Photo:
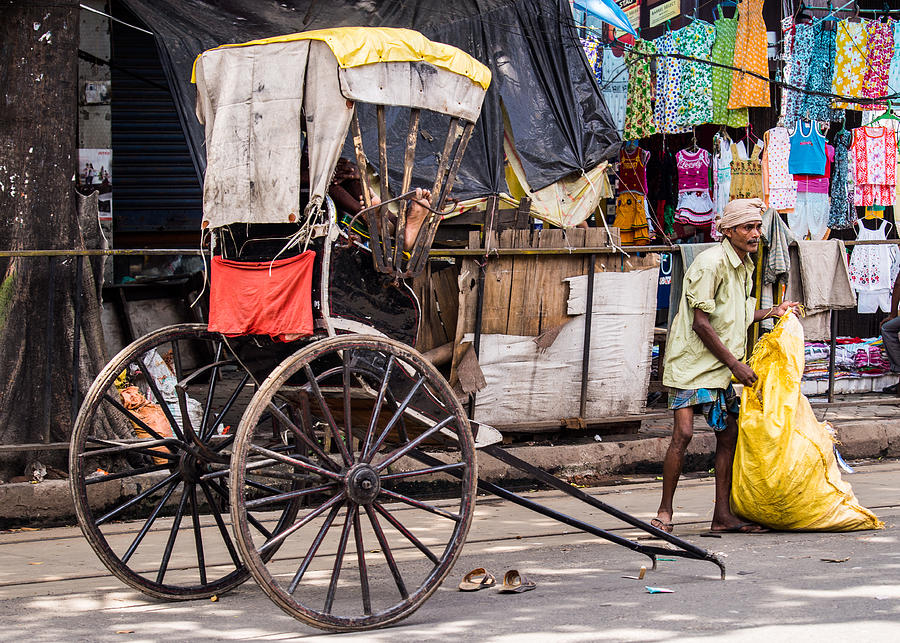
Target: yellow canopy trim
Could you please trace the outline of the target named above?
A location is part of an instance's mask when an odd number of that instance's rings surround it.
[[[431,41],[415,30],[383,27],[338,27],[297,33],[256,40],[238,44],[226,44],[206,51],[226,48],[281,43],[302,40],[317,40],[326,43],[331,49],[342,69],[383,62],[402,62],[423,61],[460,75],[466,76],[486,90],[492,81],[490,69],[468,54],[453,46]],[[195,82],[196,61],[207,52],[203,52],[195,59],[191,81]]]

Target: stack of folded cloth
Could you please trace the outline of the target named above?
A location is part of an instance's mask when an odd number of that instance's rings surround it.
[[[835,379],[881,376],[890,372],[890,364],[884,351],[880,337],[864,339],[843,337],[836,340],[835,361]],[[828,379],[828,374],[830,348],[829,344],[820,342],[806,342],[805,347],[805,367],[803,379],[808,380]]]

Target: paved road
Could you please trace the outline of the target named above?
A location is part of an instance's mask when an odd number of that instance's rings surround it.
[[[677,496],[676,533],[699,545],[725,554],[729,579],[718,581],[718,570],[710,563],[684,560],[664,561],[641,582],[622,577],[636,574],[646,558],[489,496],[480,501],[465,549],[449,580],[415,614],[394,628],[374,632],[332,636],[327,639],[389,642],[397,640],[508,641],[759,641],[900,640],[900,462],[863,464],[850,479],[861,502],[876,511],[887,524],[885,531],[837,534],[783,533],[702,538],[711,513],[713,493],[711,477],[686,479]],[[326,640],[326,636],[282,613],[251,581],[215,602],[166,603],[147,598],[111,577],[97,560],[76,527],[0,533],[0,640],[26,641]],[[500,576],[508,568],[518,568],[538,582],[535,592],[503,596],[494,592],[460,593],[454,587],[465,570],[484,565]],[[658,501],[659,481],[633,478],[617,486],[588,490],[609,503],[649,520]],[[529,494],[554,507],[634,538],[638,532],[555,491]],[[426,529],[430,515],[409,509],[409,525]],[[645,584],[673,589],[673,594],[647,594]]]

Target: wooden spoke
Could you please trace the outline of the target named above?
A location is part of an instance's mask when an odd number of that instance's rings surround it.
[[[358,509],[358,505],[351,503],[348,507],[344,525],[342,529],[339,541],[330,583],[327,592],[323,611],[327,614],[331,613],[338,582],[342,567],[350,532],[353,517]]]
[[[334,488],[337,484],[333,483],[315,487],[285,492],[264,498],[255,499],[246,502],[245,505],[248,509],[254,509],[265,505],[314,494],[316,493],[325,492]]]
[[[376,515],[370,507],[366,506],[366,512],[380,546],[382,552],[388,565],[402,599],[407,599],[409,595],[399,569],[393,555],[388,542],[381,527]]]
[[[463,461],[458,463],[452,463],[428,468],[383,475],[380,478],[382,482],[386,481],[431,474],[458,469],[467,467]]]
[[[425,380],[425,376],[421,376],[408,394],[401,403],[372,447],[367,451],[362,460],[366,462],[372,461],[371,459],[381,446],[396,422],[402,416],[413,397]]]
[[[436,565],[440,560],[417,538],[379,503],[373,503],[371,506],[379,513],[400,533]]]
[[[84,484],[87,486],[119,479],[129,478],[141,475],[171,469],[169,464],[156,465],[132,469],[125,472],[111,473],[104,475],[98,475],[95,477],[89,477],[84,480]]]
[[[157,583],[163,583],[164,579],[180,527],[181,520],[183,516],[186,502],[188,497],[186,490],[183,489],[178,508],[172,524],[158,572],[157,577]]]
[[[365,437],[364,444],[361,451],[361,458],[365,458],[366,454],[368,453],[381,410],[395,361],[395,357],[391,355],[388,360],[384,376],[382,380],[367,430]]]
[[[318,456],[324,465],[331,469],[336,471],[340,468],[321,448],[316,442],[314,437],[307,435],[305,431],[301,430],[284,412],[272,403],[268,405],[269,410],[283,423],[308,447]]]
[[[200,579],[201,584],[205,585],[207,582],[205,558],[199,515],[196,488],[196,484],[191,483],[189,485],[189,500],[194,536]]]
[[[232,541],[231,535],[221,515],[221,508],[213,496],[208,483],[201,480],[199,483],[207,502],[212,510],[212,514],[218,529],[228,551],[230,557],[236,568],[240,568],[242,564]]]
[[[215,366],[209,376],[209,381],[207,391],[207,397],[200,425],[197,429],[199,435],[202,441],[207,432],[207,425],[210,415],[214,396],[215,396],[217,382],[219,378],[219,366]],[[214,363],[218,364],[221,360],[221,356],[223,347],[221,343],[218,346],[214,359]],[[180,383],[181,379],[179,376],[178,380]]]
[[[246,373],[231,395],[226,403],[216,416],[215,420],[206,428],[200,437],[205,441],[211,439],[216,432],[217,427],[221,424],[225,417],[230,411],[232,407],[250,379],[250,374]],[[204,420],[204,426],[206,426],[206,421]]]
[[[156,402],[163,412],[173,430],[174,434],[180,439],[185,441],[185,437],[170,408],[167,402],[162,395],[155,380],[150,373],[144,361],[145,356],[140,356],[136,361],[138,366],[146,381],[154,397]]]
[[[156,520],[162,508],[174,492],[177,486],[177,480],[170,482],[169,487],[161,498],[156,504],[152,512],[143,525],[141,529],[121,558],[124,563],[128,562],[133,554]]]
[[[180,473],[172,473],[163,480],[155,484],[146,490],[95,520],[95,525],[98,526],[104,523],[117,514],[126,509],[135,505],[165,486],[172,481],[180,477]]]
[[[258,552],[262,554],[278,545],[286,538],[335,505],[344,501],[345,496],[345,492],[341,491],[340,493],[318,507],[299,520],[294,522],[291,526],[285,529],[265,542],[262,546],[258,548]]]
[[[300,566],[291,581],[288,587],[288,593],[293,594],[312,561],[324,538],[338,514],[342,504],[336,504],[331,510],[309,548]]]
[[[461,520],[461,515],[454,514],[442,509],[414,499],[399,493],[382,488],[380,493],[409,505],[455,521]]]
[[[363,608],[364,614],[369,616],[372,612],[370,589],[369,584],[362,530],[361,529],[359,513],[359,505],[356,505],[353,512],[353,528],[359,573]]]
[[[127,419],[151,435],[156,439],[160,440],[167,439],[152,428],[132,413],[110,395],[105,394],[104,399],[114,406],[118,410],[125,415]],[[180,435],[179,439],[183,439]]]
[[[377,471],[383,470],[398,459],[402,457],[430,437],[442,429],[455,419],[454,416],[449,416],[409,442],[399,447],[386,456],[387,457],[376,466]]]
[[[316,473],[323,477],[336,480],[342,480],[340,474],[324,469],[302,459],[302,456],[292,457],[284,455],[257,445],[252,445],[250,448],[252,451],[289,465]]]
[[[320,389],[317,381],[310,366],[306,365],[305,370],[312,392],[316,398],[334,440],[338,446],[345,465],[352,465],[352,459],[342,438],[336,423]]]
[[[351,394],[350,349],[342,351],[343,389],[344,420],[345,430],[344,439],[350,456],[351,464],[354,460],[353,456],[354,452],[353,445]]]

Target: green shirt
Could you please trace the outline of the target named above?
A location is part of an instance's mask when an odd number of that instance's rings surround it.
[[[727,349],[739,359],[744,359],[747,331],[753,321],[756,299],[750,296],[752,287],[753,263],[748,256],[742,262],[727,238],[717,246],[701,252],[686,271],[679,309],[669,331],[666,349],[663,384],[675,389],[727,388],[731,381],[731,372],[703,343],[692,327],[695,308],[707,312],[712,327]]]

